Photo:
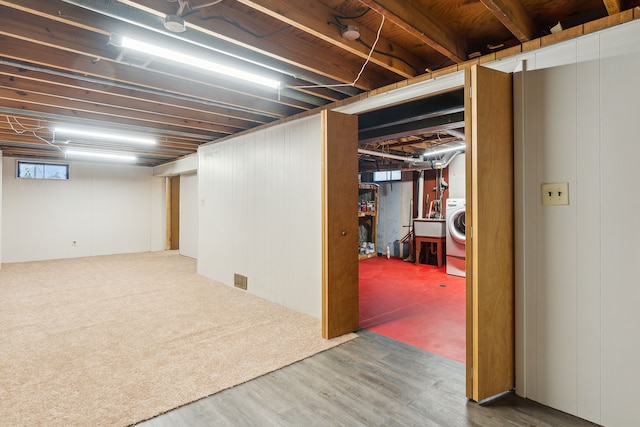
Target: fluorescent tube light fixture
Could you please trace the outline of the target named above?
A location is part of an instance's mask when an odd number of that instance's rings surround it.
[[[76,157],[91,158],[106,160],[113,160],[122,161],[133,162],[137,161],[137,157],[132,155],[126,155],[93,151],[66,150],[65,153],[66,156]]]
[[[152,145],[157,143],[154,139],[150,138],[135,136],[131,135],[89,130],[64,127],[57,127],[53,129],[56,134],[69,135],[74,135],[103,140],[134,143],[141,144],[148,144]]]
[[[221,74],[243,80],[277,89],[280,87],[280,82],[276,80],[271,79],[255,74],[247,72],[210,61],[178,52],[136,40],[126,37],[122,37],[122,47],[148,54],[169,60],[196,67],[209,71]]]
[[[436,149],[432,151],[425,151],[423,155],[423,157],[431,157],[437,155],[443,154],[448,152],[459,151],[465,151],[466,149],[466,145],[464,144],[460,144],[455,146],[442,148],[440,149]]]

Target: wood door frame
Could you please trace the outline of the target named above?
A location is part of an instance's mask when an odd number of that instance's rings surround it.
[[[180,220],[180,175],[166,177],[166,250],[175,250],[179,249],[179,236],[180,228],[179,224]]]
[[[513,220],[513,104],[512,75],[475,65],[465,71],[465,122],[467,146],[466,164],[467,242],[466,248],[467,276],[467,296],[466,300],[467,320],[466,334],[467,340],[467,397],[477,402],[513,388],[515,383],[514,267]],[[336,193],[344,192],[351,181],[345,171],[333,168],[338,151],[330,152],[340,146],[340,129],[330,125],[340,121],[334,112],[323,111],[323,167],[322,171],[323,229],[323,262],[322,311],[323,337],[330,338],[358,329],[357,259],[356,244],[350,249],[343,249],[342,256],[355,266],[356,272],[355,290],[352,283],[345,288],[333,282],[337,272],[331,270],[331,257],[336,255],[334,245],[341,241],[336,234],[337,227],[332,226],[330,201]],[[356,134],[341,139],[357,153],[357,124]],[[343,201],[347,213],[355,219],[356,198],[352,203]],[[348,180],[336,186],[340,179],[333,180],[334,174]],[[357,166],[351,176],[357,177]],[[357,186],[355,181],[352,186],[355,192]]]
[[[513,96],[513,75],[475,65],[465,71],[465,124],[467,145],[466,160],[466,217],[467,233],[466,248],[467,328],[467,397],[475,401],[481,401],[513,389],[515,385],[515,324],[514,219]]]
[[[358,294],[358,229],[357,210],[358,192],[357,147],[358,117],[324,109],[321,113],[322,133],[322,292],[322,336],[328,339],[358,330],[359,325]]]

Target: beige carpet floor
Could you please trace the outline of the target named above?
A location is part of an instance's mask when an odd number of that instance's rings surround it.
[[[0,425],[5,426],[122,426],[132,424],[272,371],[354,338],[352,334],[330,341],[321,339],[321,321],[196,275],[196,262],[171,251],[26,263],[4,264],[0,273]]]

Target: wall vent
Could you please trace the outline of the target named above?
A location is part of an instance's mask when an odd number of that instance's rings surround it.
[[[236,273],[235,275],[234,273],[234,286],[237,288],[244,289],[242,290],[247,290],[247,277]]]

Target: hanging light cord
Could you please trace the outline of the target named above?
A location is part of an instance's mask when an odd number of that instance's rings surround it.
[[[64,151],[60,147],[45,139],[36,134],[36,130],[48,129],[45,127],[40,126],[32,127],[28,127],[19,122],[17,118],[6,115],[5,117],[7,122],[12,130],[17,134],[31,133],[34,137],[46,143],[51,146],[57,148],[60,152]],[[16,124],[12,123],[10,119],[14,119],[15,123]],[[16,129],[16,125],[22,129]]]
[[[377,32],[376,38],[370,50],[365,62],[353,82],[349,84],[320,85],[295,86],[287,85],[288,88],[321,88],[344,87],[353,87],[357,82],[360,78],[366,67],[370,61],[371,57],[380,38],[381,31],[383,27],[385,21],[385,17],[383,14],[380,26]]]

